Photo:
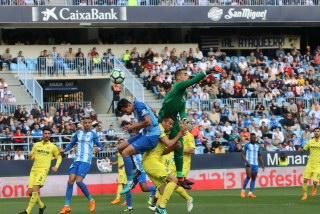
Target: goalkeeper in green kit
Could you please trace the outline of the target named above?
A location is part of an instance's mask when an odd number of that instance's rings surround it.
[[[186,120],[188,116],[186,112],[186,98],[187,94],[186,89],[191,86],[198,83],[206,77],[206,74],[201,72],[195,76],[191,79],[189,79],[189,75],[186,69],[180,69],[176,71],[175,76],[176,83],[173,86],[170,92],[165,97],[161,108],[159,112],[159,119],[160,123],[164,118],[170,117],[175,120],[175,122],[169,136],[170,139],[172,139],[179,133],[180,129],[179,123]],[[174,153],[174,159],[177,173],[177,177],[179,181],[179,185],[186,189],[191,189],[191,186],[193,183],[184,178],[183,169],[183,143],[181,137],[180,141],[182,142],[180,148],[176,149]]]

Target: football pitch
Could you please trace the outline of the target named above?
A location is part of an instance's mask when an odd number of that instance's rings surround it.
[[[292,214],[315,213],[319,213],[320,209],[320,196],[312,198],[311,197],[306,201],[300,201],[301,192],[301,188],[278,188],[276,189],[259,189],[256,191],[257,199],[241,199],[239,196],[239,190],[215,191],[191,192],[191,194],[194,198],[194,208],[192,213],[197,214]],[[17,214],[27,206],[28,199],[0,199],[0,214]],[[112,214],[121,213],[127,213],[123,211],[126,207],[111,205],[110,203],[114,196],[99,196],[95,197],[97,204],[97,214],[104,214],[108,213]],[[168,209],[168,214],[180,214],[187,213],[185,203],[180,197],[175,194],[169,204]],[[42,198],[48,207],[45,213],[50,214],[57,214],[63,205],[64,199],[63,197],[52,197],[48,198]],[[148,210],[146,202],[148,197],[148,194],[139,194],[134,196],[134,213],[141,214],[153,213]],[[72,214],[85,214],[89,213],[88,208],[88,204],[85,198],[81,197],[74,197],[72,203]],[[38,213],[38,209],[36,206],[33,212],[34,214]]]

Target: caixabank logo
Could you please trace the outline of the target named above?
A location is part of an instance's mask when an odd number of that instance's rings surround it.
[[[77,7],[32,7],[32,21],[35,22],[79,22],[97,22],[120,21],[127,21],[127,14],[126,7],[115,8],[111,7],[85,7],[81,8]]]
[[[222,21],[229,21],[227,20],[234,21],[246,21],[253,20],[262,21],[266,21],[267,19],[268,10],[267,9],[261,10],[254,10],[250,8],[232,8],[234,7],[229,8],[225,8],[213,7],[208,12],[208,18],[215,22]]]

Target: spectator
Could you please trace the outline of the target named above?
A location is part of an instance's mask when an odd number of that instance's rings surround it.
[[[14,146],[14,150],[16,151],[20,150],[23,151],[24,149],[24,145],[20,145],[23,144],[26,142],[26,138],[24,133],[21,132],[21,128],[19,127],[17,127],[15,133],[13,135],[13,143],[15,144]]]
[[[4,53],[2,55],[2,64],[4,64],[4,63],[8,66],[8,70],[12,69],[11,68],[12,56],[10,52],[10,49],[8,48],[6,48]]]
[[[41,129],[40,128],[39,124],[35,124],[33,130],[31,131],[31,135],[34,143],[41,141],[43,133]]]
[[[15,153],[13,160],[25,160],[25,156],[24,155],[23,150],[18,149]]]
[[[106,138],[108,141],[112,141],[117,140],[117,136],[115,134],[115,129],[114,129],[112,124],[111,123],[108,130],[107,128],[105,135],[106,133]]]

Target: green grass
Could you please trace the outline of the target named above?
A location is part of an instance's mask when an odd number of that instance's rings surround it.
[[[240,199],[238,190],[218,191],[191,192],[191,194],[194,198],[194,209],[191,213],[198,214],[293,214],[314,213],[318,213],[320,206],[320,198],[310,198],[306,201],[300,201],[301,189],[299,188],[283,188],[281,189],[264,189],[256,191],[257,198],[253,200],[249,199]],[[0,214],[16,214],[26,207],[28,199],[0,199]],[[108,214],[125,213],[122,211],[125,207],[110,205],[110,201],[114,198],[111,196],[100,196],[95,198],[97,202],[97,214]],[[173,214],[180,214],[187,213],[185,203],[179,196],[174,195],[168,206],[168,213]],[[52,197],[48,198],[43,198],[43,200],[47,205],[47,214],[57,214],[60,209],[63,205],[64,199],[63,197]],[[147,194],[134,195],[134,206],[136,214],[147,214],[152,212],[147,209],[146,201],[147,199]],[[75,197],[72,202],[73,214],[82,214],[89,213],[88,210],[87,201],[83,198],[79,197]],[[33,213],[37,213],[39,209],[35,208]]]

